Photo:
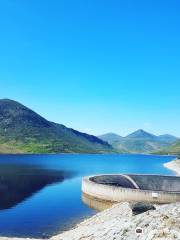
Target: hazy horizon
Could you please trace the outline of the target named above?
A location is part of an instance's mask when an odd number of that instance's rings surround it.
[[[38,113],[47,119],[90,134],[99,135],[109,132],[113,132],[124,136],[140,128],[157,135],[168,133],[180,137],[180,110],[179,106],[180,98],[179,90],[180,86],[180,65],[180,33],[179,29],[180,19],[179,11],[180,7],[179,1],[154,1],[146,2],[142,0],[134,1],[120,1],[116,0],[110,1],[84,1],[80,0],[74,1],[56,0],[52,2],[44,0],[26,2],[22,0],[16,1],[10,0],[1,2],[0,14],[1,30],[0,49],[1,53],[0,60],[1,68],[0,75],[1,89],[0,98],[9,98],[20,102]]]

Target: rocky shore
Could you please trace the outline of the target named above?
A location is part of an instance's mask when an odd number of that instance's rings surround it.
[[[154,205],[155,210],[150,210],[137,215],[133,215],[132,208],[129,203],[119,203],[110,208],[99,213],[92,217],[77,225],[77,227],[71,230],[58,235],[51,238],[51,240],[161,240],[167,240],[180,239],[180,203],[176,203],[161,205]],[[165,164],[163,165],[180,175],[180,160],[178,159]]]
[[[119,203],[108,209],[101,212],[77,225],[74,229],[60,234],[51,238],[50,240],[172,240],[176,240],[180,239],[180,203],[169,204],[161,205],[154,205],[155,210],[149,210],[145,212],[140,214],[134,215],[132,211],[132,207],[127,203]],[[7,240],[10,238],[3,238],[2,236],[1,240]],[[11,238],[11,240],[21,240],[16,238]]]
[[[142,212],[140,211],[138,214],[133,211],[133,207],[128,203],[119,203],[114,205],[110,208],[103,211],[84,221],[79,224],[73,229],[59,234],[50,238],[50,240],[175,240],[180,239],[180,203],[176,203],[160,205],[154,205],[150,207],[145,206],[146,210]],[[164,166],[170,169],[180,175],[180,158],[171,162],[164,164]],[[0,240],[8,240],[9,238],[0,237]],[[15,238],[10,239],[13,240],[19,240],[21,239]],[[141,205],[141,210],[145,207]]]
[[[175,159],[177,160],[174,160],[170,162],[164,164],[165,167],[173,171],[178,175],[180,175],[180,159]]]
[[[166,240],[180,239],[180,203],[171,204],[155,206],[156,210],[150,210],[146,212],[136,215],[132,214],[131,206],[127,203],[120,203],[115,205],[111,208],[99,213],[92,217],[79,224],[76,228],[58,235],[51,238],[51,240],[138,240],[158,240],[162,239],[163,240],[168,239]]]

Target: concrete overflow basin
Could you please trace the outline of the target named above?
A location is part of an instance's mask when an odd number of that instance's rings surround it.
[[[91,207],[92,207],[98,210],[102,210],[109,207],[113,204],[119,202],[147,202],[159,204],[167,203],[180,202],[180,177],[174,176],[151,175],[131,174],[110,174],[108,175],[100,175],[94,176],[84,177],[82,181],[82,200]]]

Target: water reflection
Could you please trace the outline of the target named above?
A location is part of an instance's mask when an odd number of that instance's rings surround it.
[[[96,212],[81,202],[81,179],[83,176],[100,174],[117,173],[145,173],[162,174],[167,175],[173,173],[162,165],[175,157],[168,156],[166,157],[142,155],[135,155],[101,154],[102,155],[77,154],[28,155],[0,155],[0,209],[5,209],[0,211],[0,236],[15,237],[41,238],[47,236],[51,236],[68,229],[70,225],[81,221],[85,217],[90,216]],[[91,205],[94,204],[97,210],[102,203],[96,203],[91,200],[88,200]]]
[[[11,208],[17,204],[23,201],[42,189],[46,186],[55,183],[64,181],[64,180],[73,177],[74,173],[66,171],[46,169],[44,169],[39,166],[20,164],[22,165],[8,164],[2,164],[0,168],[0,210]]]
[[[91,208],[92,208],[98,211],[102,211],[108,208],[112,207],[113,204],[115,204],[115,202],[108,201],[93,197],[84,193],[83,192],[81,197],[83,202],[83,203],[90,207]]]

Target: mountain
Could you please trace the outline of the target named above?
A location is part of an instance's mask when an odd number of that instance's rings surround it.
[[[106,134],[98,136],[98,138],[99,138],[113,146],[113,148],[117,150],[117,152],[122,153],[127,153],[128,151],[122,146],[120,146],[120,144],[123,140],[124,138],[121,136],[117,134],[113,133],[106,133]]]
[[[159,135],[158,137],[160,141],[162,141],[166,142],[170,144],[173,143],[178,140],[178,138],[172,135],[168,134],[163,134],[165,135]]]
[[[147,132],[141,129],[138,130],[130,134],[125,137],[122,137],[116,138],[116,142],[112,140],[111,134],[109,139],[108,136],[110,135],[106,134],[98,137],[108,142],[110,144],[116,149],[120,152],[137,153],[150,153],[158,151],[170,145],[177,140],[177,138],[171,135],[166,134],[164,135],[157,136]]]
[[[156,136],[145,131],[141,129],[138,130],[126,136],[127,139],[144,139],[142,140],[147,139],[152,140],[156,138]]]
[[[104,141],[109,142],[107,143],[112,144],[118,141],[121,141],[123,137],[120,136],[120,135],[113,133],[108,133],[103,135],[97,136]]]
[[[28,108],[21,104],[15,101],[7,99],[2,99],[0,102],[0,152],[3,153],[97,153],[112,152],[113,148],[106,142],[92,135],[89,135],[64,126],[47,120]]]
[[[135,153],[149,153],[157,150],[163,146],[164,146],[164,144],[159,142],[159,141],[156,136],[141,129],[140,129],[128,135],[124,138],[123,142],[121,142],[119,146],[123,146],[128,152]]]

